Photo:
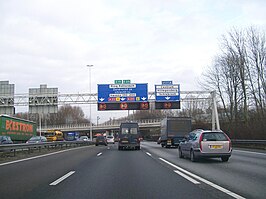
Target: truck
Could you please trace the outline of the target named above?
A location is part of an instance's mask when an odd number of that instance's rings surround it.
[[[75,141],[79,139],[79,134],[80,136],[79,132],[65,132],[67,133],[63,133],[64,137],[64,140],[67,141]]]
[[[192,122],[190,117],[165,117],[161,122],[161,128],[160,143],[162,147],[167,147],[165,148],[172,147],[178,147],[180,142],[182,141],[189,132],[191,132],[192,126]]]
[[[14,143],[18,143],[25,142],[33,136],[36,136],[37,126],[35,122],[19,118],[14,117],[7,115],[2,115],[4,114],[0,115],[0,135],[5,136],[9,136]]]
[[[140,141],[141,139],[139,127],[138,123],[134,122],[122,122],[120,125],[120,127],[118,135],[118,150],[127,149],[131,149],[140,150]]]

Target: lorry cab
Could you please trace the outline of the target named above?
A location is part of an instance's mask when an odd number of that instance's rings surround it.
[[[129,148],[130,149],[140,150],[140,134],[139,127],[138,123],[134,122],[124,122],[120,124],[120,126],[118,138],[119,138],[118,143],[118,150],[127,149]]]

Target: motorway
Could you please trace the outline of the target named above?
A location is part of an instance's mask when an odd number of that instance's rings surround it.
[[[142,142],[140,151],[129,150],[121,151],[117,151],[117,144],[110,144],[107,146],[89,146],[71,149],[21,161],[15,161],[11,163],[0,163],[0,199],[10,199],[14,198],[18,199],[43,198],[55,199],[80,198],[146,198],[225,198],[252,198],[261,199],[266,197],[266,152],[253,152],[234,149],[233,153],[228,162],[223,162],[219,159],[201,160],[192,164],[189,159],[179,159],[177,149],[169,149],[163,148],[154,142]]]

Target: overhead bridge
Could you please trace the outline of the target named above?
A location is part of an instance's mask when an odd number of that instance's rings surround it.
[[[82,132],[89,132],[90,130],[90,125],[89,123],[85,123],[83,124],[72,124],[60,125],[56,125],[44,127],[42,127],[41,131],[44,132],[45,132],[48,130],[57,129],[63,132],[75,132],[73,131]],[[113,122],[101,124],[92,126],[92,131],[95,132],[101,132],[114,130],[112,131],[118,131],[120,126],[121,121],[111,121]],[[141,130],[149,129],[154,128],[159,128],[161,123],[161,119],[149,119],[145,120],[133,121],[138,123]],[[36,130],[39,132],[39,129]]]

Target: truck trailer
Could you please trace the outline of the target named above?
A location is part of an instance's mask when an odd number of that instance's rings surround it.
[[[192,122],[190,117],[166,117],[168,118],[164,118],[161,122],[161,132],[160,143],[162,147],[167,147],[165,148],[172,147],[178,147],[180,142],[182,141],[189,132],[191,132],[192,126]]]
[[[24,142],[31,138],[32,136],[36,136],[36,130],[37,128],[36,123],[31,121],[22,119],[20,118],[13,117],[6,115],[0,115],[0,135],[6,136],[10,136],[13,142],[14,141],[16,143]]]

